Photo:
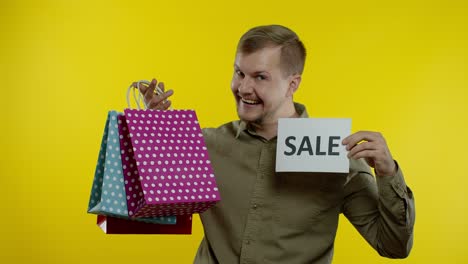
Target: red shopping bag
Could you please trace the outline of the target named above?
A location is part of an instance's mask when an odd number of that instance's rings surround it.
[[[149,223],[136,221],[113,217],[108,216],[98,215],[97,218],[97,225],[107,234],[192,234],[192,215],[177,216],[177,223],[172,225],[160,224]]]

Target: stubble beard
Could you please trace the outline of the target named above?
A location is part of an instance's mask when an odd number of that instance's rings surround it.
[[[262,113],[257,117],[253,120],[249,120],[243,119],[239,113],[239,109],[238,111],[238,115],[241,121],[245,122],[248,126],[251,126],[255,128],[261,128],[263,125],[266,119],[268,118],[269,114],[267,113]],[[272,112],[271,114],[273,114]]]

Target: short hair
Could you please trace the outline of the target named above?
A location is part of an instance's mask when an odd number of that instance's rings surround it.
[[[280,25],[268,25],[262,26],[255,27],[247,31],[240,39],[237,48],[237,53],[250,54],[266,47],[277,46],[281,46],[280,65],[282,72],[288,76],[292,74],[302,74],[304,67],[306,55],[306,50],[302,42],[299,38],[297,34],[288,28]]]

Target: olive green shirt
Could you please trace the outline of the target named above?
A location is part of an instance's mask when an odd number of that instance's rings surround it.
[[[406,186],[400,167],[395,175],[373,177],[369,167],[363,160],[350,160],[350,174],[314,173],[275,173],[275,165],[277,138],[267,140],[258,135],[243,122],[235,121],[216,128],[204,129],[205,139],[214,170],[222,201],[200,215],[204,228],[205,236],[199,247],[194,263],[206,264],[217,263],[227,264],[234,263],[314,263],[323,264],[332,262],[334,241],[338,224],[339,216],[342,212],[373,248],[382,256],[393,258],[403,258],[407,256],[412,246],[415,211],[412,191]],[[295,103],[296,110],[301,117],[308,117],[305,107]]]

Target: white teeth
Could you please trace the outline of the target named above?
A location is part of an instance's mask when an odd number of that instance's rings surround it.
[[[250,100],[242,98],[241,99],[244,103],[251,104],[256,104],[260,103],[260,101],[252,100]]]

